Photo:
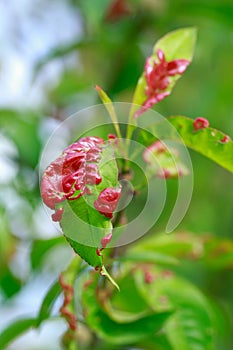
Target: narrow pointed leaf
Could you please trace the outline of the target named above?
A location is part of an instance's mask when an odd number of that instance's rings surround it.
[[[112,101],[107,94],[100,86],[96,85],[96,87],[95,88],[98,93],[100,98],[104,104],[107,110],[114,125],[118,138],[122,138],[120,130],[118,123],[118,121],[115,109],[113,104]]]
[[[120,291],[120,289],[118,285],[111,275],[109,274],[104,265],[103,265],[101,269],[101,275],[107,277],[110,282],[115,286],[118,291]]]
[[[50,288],[45,296],[40,308],[38,316],[38,321],[37,326],[38,326],[51,315],[51,313],[53,306],[61,292],[61,287],[58,281],[56,281]]]
[[[0,350],[2,350],[6,348],[8,344],[9,344],[17,338],[32,328],[36,327],[37,321],[37,319],[31,318],[26,318],[28,319],[24,319],[16,321],[12,324],[10,325],[0,333]]]

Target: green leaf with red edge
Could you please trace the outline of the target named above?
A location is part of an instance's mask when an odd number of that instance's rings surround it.
[[[114,188],[119,186],[118,179],[118,170],[113,149],[111,145],[106,145],[101,152],[101,158],[98,164],[98,170],[102,179],[102,181],[91,189],[92,195],[87,195],[85,194],[76,200],[64,202],[64,210],[60,224],[66,238],[76,253],[82,257],[87,263],[94,267],[100,267],[103,265],[103,261],[102,257],[97,255],[96,250],[97,247],[101,247],[100,240],[112,231],[112,223],[110,218],[105,216],[95,209],[94,204],[101,192],[106,188]]]
[[[189,60],[191,63],[192,59],[196,40],[196,29],[193,27],[189,27],[183,28],[170,32],[157,41],[154,47],[152,57],[157,60],[157,53],[158,49],[162,50],[165,55],[166,61],[170,61],[178,59],[182,59]],[[132,103],[136,104],[141,106],[146,99],[147,99],[147,95],[145,94],[146,82],[144,71],[139,79],[136,88]],[[171,91],[177,81],[182,75],[177,75],[170,77],[171,83],[166,91]],[[132,106],[131,113],[131,118],[136,111],[141,107],[137,106]]]
[[[85,261],[90,265],[94,267],[99,267],[103,265],[103,261],[102,257],[97,255],[96,250],[96,248],[84,245],[77,242],[67,237],[66,238],[67,240],[76,253]]]
[[[194,125],[193,127],[194,120],[183,116],[173,116],[169,118],[168,117],[168,121],[175,129],[167,128],[167,122],[165,123],[161,122],[147,128],[155,133],[161,139],[165,138],[167,139],[169,138],[180,142],[179,136],[186,146],[194,150],[215,162],[231,172],[233,172],[233,143],[229,136],[224,142],[224,137],[226,136],[223,132],[210,127],[202,128],[204,129],[194,130]],[[177,135],[178,131],[179,135]]]

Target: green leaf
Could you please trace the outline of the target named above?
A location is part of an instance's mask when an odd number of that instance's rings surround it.
[[[112,224],[111,219],[100,213],[94,208],[94,203],[103,189],[110,187],[118,187],[118,170],[112,146],[108,145],[102,150],[101,159],[98,165],[99,172],[102,178],[102,182],[94,187],[92,187],[92,195],[84,195],[77,199],[78,200],[64,202],[64,210],[61,222],[60,222],[64,235],[77,254],[81,256],[87,263],[94,267],[99,267],[103,265],[102,257],[98,256],[95,249],[100,246],[101,239],[112,231]]]
[[[160,311],[168,307],[172,307],[176,310],[165,325],[165,332],[174,350],[182,349],[187,350],[213,350],[213,344],[214,328],[213,311],[208,300],[195,286],[184,280],[175,276],[172,273],[154,268],[152,268],[150,272],[154,274],[155,278],[153,282],[145,285],[143,272],[138,270],[135,274],[135,276],[138,288],[144,297],[156,311]]]
[[[173,233],[169,235],[164,233],[156,233],[156,235],[146,238],[137,243],[128,250],[126,257],[131,254],[142,255],[145,257],[150,256],[152,251],[155,256],[155,260],[158,254],[158,264],[165,264],[175,265],[175,262],[179,261],[175,258],[183,258],[188,256],[192,256],[193,252],[201,249],[202,253],[202,244],[203,246],[202,238],[197,236],[190,233],[183,233]]]
[[[203,259],[205,263],[206,263],[208,267],[216,269],[231,269],[233,266],[233,242],[230,240],[223,240],[213,236],[208,236],[208,237],[204,239],[204,246]]]
[[[145,93],[146,84],[146,80],[144,74],[144,72],[139,79],[134,93],[132,104],[132,108],[130,112],[131,117],[132,117],[139,107],[133,106],[135,105],[139,105],[141,106],[146,99],[147,97]],[[132,121],[132,118],[131,119]]]
[[[112,320],[117,322],[120,323],[129,323],[133,321],[138,320],[144,317],[149,314],[151,314],[151,310],[150,312],[146,311],[143,311],[135,313],[130,312],[113,307],[112,302],[108,301],[106,301],[104,305],[104,309],[107,314]],[[132,303],[132,301],[129,302]]]
[[[93,284],[86,289],[85,288],[85,293],[82,293],[82,297],[84,308],[86,315],[87,315],[85,319],[88,324],[91,328],[99,337],[112,344],[118,345],[129,344],[134,343],[160,330],[164,323],[169,317],[172,313],[170,311],[153,314],[151,314],[134,321],[125,323],[120,323],[113,320],[102,309],[97,300],[93,302],[96,295],[95,287],[97,287]]]
[[[153,54],[156,54],[158,49],[161,49],[165,54],[167,62],[176,59],[186,59],[191,61],[193,56],[196,40],[197,32],[196,28],[192,27],[187,27],[185,28],[178,29],[167,34],[157,41],[153,49]]]
[[[14,275],[11,271],[8,266],[2,271],[1,270],[0,279],[1,283],[0,284],[0,288],[4,294],[7,298],[10,298],[17,293],[18,293],[22,286],[22,281]]]
[[[12,324],[10,325],[0,333],[0,350],[2,350],[6,348],[6,346],[18,337],[27,331],[34,327],[36,327],[37,320],[33,318],[27,318],[29,319],[24,319],[16,321]]]
[[[174,350],[213,350],[214,346],[212,336],[213,336],[212,331],[204,321],[199,318],[199,312],[194,308],[183,308],[174,315],[169,322],[166,327],[166,331],[170,342]]]
[[[111,100],[104,90],[99,86],[97,84],[95,88],[98,93],[100,98],[104,104],[110,116],[114,126],[117,135],[119,139],[122,139],[122,137],[119,126],[117,117],[114,106]]]
[[[97,333],[97,335],[106,341],[117,345],[121,345],[134,343],[139,341],[144,338],[148,337],[161,329],[166,320],[171,316],[171,312],[163,312],[151,315],[130,323],[124,324],[119,323],[112,321],[101,309],[97,309],[96,313],[92,314],[87,317],[87,322],[90,323],[91,328]]]
[[[224,133],[213,128],[209,127],[195,131],[193,125],[194,120],[192,119],[181,116],[173,116],[168,118],[168,122],[177,130],[186,146],[194,150],[215,162],[231,172],[233,172],[233,143],[231,139],[224,143],[221,141],[225,135]],[[173,135],[163,135],[162,126],[162,122],[160,126],[159,123],[155,128],[161,137],[165,136],[166,138]]]
[[[51,315],[51,313],[53,306],[56,301],[62,290],[60,285],[58,281],[56,281],[50,288],[46,295],[45,296],[40,308],[37,320],[37,327],[45,320]]]
[[[120,286],[120,293],[115,290],[112,294],[111,298],[107,298],[103,301],[101,305],[112,320],[121,323],[128,323],[139,319],[150,314],[152,310],[137,290],[133,276],[129,272],[125,272],[121,279],[117,280]]]
[[[105,267],[104,264],[101,269],[101,275],[107,277],[110,282],[116,287],[119,292],[120,290],[120,289],[117,283],[116,282],[108,272]]]
[[[158,234],[142,240],[137,245],[137,243],[127,250],[126,255],[117,259],[121,261],[129,261],[155,263],[161,265],[174,266],[179,264],[178,258],[193,260],[200,259],[205,264],[207,268],[219,270],[222,269],[230,269],[233,265],[233,242],[230,240],[225,240],[219,239],[213,235],[198,235],[191,233],[179,232],[168,235],[164,233],[162,234]]]
[[[179,311],[173,317],[167,325],[167,329],[168,337],[174,348],[178,350],[179,348],[190,350],[202,349],[205,350],[214,348],[213,343],[214,327],[212,316],[212,311],[207,300],[196,287],[183,281],[174,279],[170,285],[168,294],[173,302],[179,307]]]
[[[112,118],[113,122],[114,122],[115,119],[115,123],[116,121],[116,115],[114,107],[112,101],[105,91],[99,86],[97,85],[96,84],[95,88],[98,93],[100,98],[104,104],[109,113]]]
[[[95,267],[99,267],[103,265],[103,261],[102,257],[101,257],[96,254],[96,248],[84,245],[77,242],[73,240],[66,236],[66,238],[69,243],[76,253],[84,260],[90,265]]]
[[[170,61],[176,59],[185,59],[191,61],[193,56],[194,49],[196,40],[196,29],[191,27],[189,28],[184,28],[176,30],[165,35],[165,36],[158,40],[154,47],[153,52],[152,58],[157,59],[157,50],[160,49],[164,52],[166,61]],[[139,79],[136,88],[132,103],[141,106],[146,99],[147,99],[147,95],[145,94],[146,82],[144,72]],[[177,81],[180,77],[180,75],[175,75],[177,76],[172,77],[171,82],[167,91],[171,91]],[[139,108],[139,107],[133,105],[130,113],[131,117],[131,121],[134,114]]]
[[[4,221],[4,216],[1,210],[0,208],[0,267],[1,265],[0,273],[0,277],[2,268],[6,266],[9,260],[10,261],[12,257],[12,255],[15,251],[17,242],[17,239],[14,237],[12,235],[5,220]]]
[[[146,339],[144,339],[142,343],[138,343],[137,345],[139,349],[155,350],[173,350],[173,349],[164,332],[162,332],[155,335],[153,335]]]
[[[175,266],[179,265],[179,260],[171,256],[165,254],[150,250],[143,251],[134,251],[133,249],[129,251],[123,256],[116,259],[119,261],[129,261],[142,262],[153,263],[161,265]]]
[[[91,29],[94,31],[95,35],[96,35],[103,25],[103,19],[107,9],[109,5],[109,1],[107,0],[99,0],[98,3],[91,0],[80,0],[78,4],[79,8]]]

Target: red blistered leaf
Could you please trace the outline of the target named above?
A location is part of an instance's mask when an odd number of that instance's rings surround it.
[[[98,171],[98,163],[100,159],[104,140],[97,137],[85,137],[69,146],[64,150],[63,154],[50,164],[47,168],[43,176],[41,184],[41,193],[43,201],[49,208],[54,209],[58,203],[62,203],[65,199],[72,200],[76,200],[85,193],[89,195],[91,194],[90,186],[97,185],[102,181],[102,179]],[[52,216],[53,221],[60,221],[62,216],[62,210],[60,207]]]
[[[179,153],[177,149],[173,147],[167,147],[162,141],[158,140],[148,147],[146,149],[143,153],[143,157],[144,161],[148,164],[148,168],[153,174],[159,178],[163,179],[174,178],[180,177],[188,174],[189,172],[185,165],[180,158]]]
[[[107,217],[111,218],[113,217],[113,213],[115,210],[119,201],[121,193],[121,188],[119,187],[117,188],[107,188],[102,191],[99,195],[98,199],[93,203],[95,207],[99,212]]]
[[[63,163],[64,161],[62,156],[58,158],[48,166],[42,178],[41,187],[41,192],[42,198],[44,202],[50,209],[54,209],[56,204],[62,202],[65,198],[62,187],[62,171]]]
[[[230,141],[230,137],[228,135],[224,135],[224,136],[221,140],[220,139],[221,143],[226,143]]]
[[[209,121],[206,119],[202,117],[197,117],[193,123],[194,130],[196,131],[200,129],[205,129],[203,128],[209,127]]]
[[[148,95],[146,99],[143,103],[141,108],[135,113],[135,117],[139,117],[143,113],[154,105],[162,100],[170,94],[169,88],[172,82],[171,77],[183,74],[187,67],[190,63],[190,61],[185,59],[178,59],[167,62],[163,50],[158,49],[157,54],[158,61],[153,55],[147,58],[144,70],[144,74],[146,82],[145,94]]]

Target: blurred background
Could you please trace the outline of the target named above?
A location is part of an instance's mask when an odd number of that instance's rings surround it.
[[[0,0],[0,316],[0,332],[13,318],[26,314],[33,315],[37,312],[42,299],[48,287],[68,262],[72,254],[70,248],[61,242],[51,249],[43,245],[43,240],[61,236],[51,223],[42,205],[39,188],[38,167],[41,152],[52,131],[71,114],[99,102],[94,86],[98,83],[115,102],[130,102],[138,78],[143,70],[145,59],[151,52],[156,40],[171,30],[187,26],[196,26],[198,30],[197,46],[193,62],[170,96],[155,107],[164,116],[181,114],[194,118],[201,115],[210,121],[210,125],[233,137],[233,105],[232,101],[233,81],[233,4],[231,0],[123,0],[119,1],[109,0]],[[207,159],[191,151],[195,180],[193,197],[188,213],[178,229],[192,232],[198,235],[210,233],[220,238],[233,238],[233,189],[232,175]],[[229,322],[219,349],[230,349],[233,341],[233,265],[220,272],[205,270],[200,263],[183,266],[182,273],[199,286],[211,297],[215,298],[226,313]],[[44,348],[52,350],[60,350],[59,339],[66,327],[64,322],[55,320],[44,324],[40,332],[32,331],[11,344],[10,349],[34,350]],[[158,230],[164,228],[162,219]]]

